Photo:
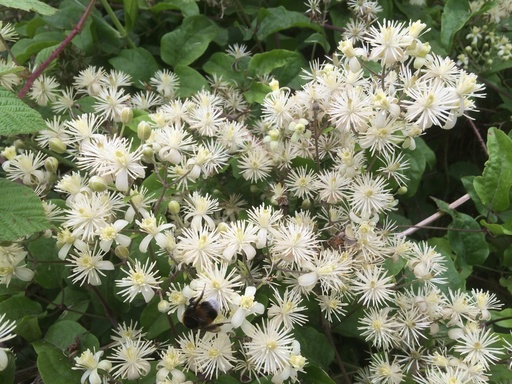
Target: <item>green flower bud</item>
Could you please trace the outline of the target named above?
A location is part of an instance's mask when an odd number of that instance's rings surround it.
[[[146,141],[150,137],[152,130],[150,126],[146,121],[143,121],[138,124],[137,130],[137,134],[138,138],[142,141]]]
[[[121,259],[126,259],[128,258],[130,254],[128,248],[120,245],[116,247],[114,251],[115,255]]]
[[[108,186],[104,179],[98,176],[92,176],[89,182],[89,186],[93,192],[101,192],[106,190]]]
[[[55,157],[50,157],[46,159],[44,163],[44,166],[47,171],[51,173],[55,173],[58,170],[59,162]]]
[[[61,139],[54,137],[49,140],[49,146],[50,150],[58,154],[62,154],[66,152],[66,144],[63,143]]]
[[[168,210],[170,213],[175,215],[179,213],[180,209],[180,205],[177,201],[173,200],[168,203]]]

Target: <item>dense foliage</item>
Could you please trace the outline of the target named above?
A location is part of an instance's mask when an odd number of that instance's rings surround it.
[[[0,192],[0,383],[241,383],[502,383],[510,378],[512,363],[512,212],[510,193],[512,182],[511,96],[507,77],[512,60],[509,24],[512,5],[509,1],[411,0],[362,1],[153,0],[66,0],[49,2],[0,0],[0,109],[1,159]]]

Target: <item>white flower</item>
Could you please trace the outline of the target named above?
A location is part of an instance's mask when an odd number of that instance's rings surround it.
[[[265,309],[264,305],[260,303],[255,301],[256,287],[252,286],[247,287],[243,296],[239,296],[234,300],[233,304],[238,307],[235,312],[231,320],[231,322],[234,328],[238,328],[245,320],[247,316],[254,314],[263,314]]]
[[[358,301],[363,303],[363,305],[367,307],[380,306],[390,301],[394,298],[394,289],[393,276],[386,276],[386,271],[379,265],[369,265],[361,271],[355,271],[357,280],[351,282],[351,286],[353,293],[361,295]]]
[[[121,246],[128,247],[131,242],[131,238],[126,235],[120,233],[129,223],[128,221],[120,219],[115,222],[100,229],[98,233],[100,241],[99,245],[101,249],[105,252],[109,251],[111,246],[114,241]]]
[[[280,293],[276,290],[274,292],[274,298],[269,299],[272,304],[267,311],[269,319],[275,319],[278,324],[283,324],[285,328],[292,329],[295,324],[302,325],[307,322],[308,318],[305,314],[299,313],[306,310],[306,306],[299,306],[302,301],[302,297],[300,293],[296,291],[289,291],[287,288],[282,297]]]
[[[206,228],[200,227],[199,229],[191,228],[187,228],[183,229],[182,235],[178,237],[176,245],[175,254],[177,259],[187,264],[192,265],[202,271],[205,267],[210,266],[221,258],[223,245],[220,241],[220,235],[217,231],[211,232]]]
[[[161,94],[164,98],[173,98],[179,86],[179,79],[177,75],[172,72],[168,70],[164,69],[165,70],[158,70],[150,80],[151,85],[156,88],[157,92]]]
[[[379,175],[375,177],[368,173],[355,177],[352,185],[348,188],[349,192],[350,203],[353,211],[357,213],[362,217],[369,217],[392,209],[395,204],[395,200],[390,190],[386,188],[387,184],[385,179]]]
[[[151,367],[150,362],[153,358],[149,357],[156,349],[151,341],[139,339],[135,340],[128,339],[124,343],[113,349],[113,354],[111,357],[114,367],[112,369],[112,375],[116,378],[132,380],[136,380],[147,375],[150,371]]]
[[[105,119],[111,119],[109,120],[119,121],[122,109],[129,106],[130,94],[124,94],[124,90],[115,88],[115,87],[108,86],[103,88],[102,88],[98,94],[94,96],[95,100],[94,109],[97,115],[101,116]]]
[[[410,122],[418,124],[419,128],[423,130],[435,125],[442,127],[446,124],[453,124],[454,112],[459,106],[459,97],[456,93],[455,89],[451,87],[447,87],[439,81],[426,80],[418,82],[412,87],[406,88],[406,92],[410,99],[402,101],[407,105],[406,119]],[[453,125],[445,127],[450,129]]]
[[[174,224],[170,223],[164,223],[160,220],[159,224],[157,226],[157,220],[152,214],[148,214],[140,221],[136,220],[136,224],[139,225],[140,229],[147,234],[144,238],[139,245],[139,249],[142,253],[146,253],[150,242],[154,238],[160,247],[164,247],[168,243],[167,238],[163,232],[165,230],[169,228],[174,228]]]
[[[243,254],[248,261],[253,259],[256,254],[256,250],[254,244],[257,240],[257,234],[258,228],[249,222],[239,220],[235,222],[230,222],[226,230],[222,231],[222,245],[224,249],[222,255],[226,261],[231,262],[236,255]]]
[[[458,339],[454,349],[462,355],[464,356],[463,361],[471,365],[481,364],[486,369],[488,369],[490,365],[499,360],[498,354],[499,355],[503,354],[503,349],[497,346],[492,348],[492,344],[497,344],[500,340],[499,336],[493,333],[492,329],[488,329],[482,328],[475,330],[466,327],[466,332]]]
[[[101,356],[103,355],[104,351],[99,351],[94,353],[89,349],[87,349],[78,356],[74,358],[75,362],[75,366],[71,369],[78,370],[85,370],[81,378],[81,383],[84,384],[87,380],[89,384],[102,384],[104,376],[103,375],[108,373],[112,367],[111,361],[105,360],[100,360]]]
[[[277,230],[274,237],[271,251],[273,255],[291,263],[301,266],[306,262],[311,262],[313,258],[319,253],[319,242],[316,235],[315,236],[311,227],[292,223],[289,224]]]
[[[129,190],[129,183],[135,179],[144,177],[145,174],[144,167],[140,162],[142,157],[142,147],[138,147],[134,152],[130,151],[132,142],[125,138],[112,137],[112,138],[101,136],[94,139],[83,143],[77,157],[79,167],[90,171],[94,174],[108,180],[115,180],[115,186],[119,191],[126,192]]]
[[[257,237],[256,244],[257,248],[262,248],[267,245],[267,239],[272,236],[276,229],[283,215],[280,211],[276,210],[270,206],[265,206],[265,204],[261,204],[258,208],[253,208],[248,211],[248,217],[249,221],[256,225],[258,229],[257,233]]]
[[[215,264],[212,266],[206,267],[204,271],[198,273],[198,278],[192,281],[190,286],[194,293],[188,297],[198,297],[204,291],[203,300],[213,300],[219,304],[221,310],[229,308],[229,305],[234,303],[238,295],[235,290],[241,286],[240,277],[241,277],[236,268],[231,269],[228,274],[228,267],[225,263],[224,265]]]
[[[124,270],[122,271],[129,276],[125,277],[120,280],[116,280],[116,287],[126,287],[119,292],[120,296],[125,296],[125,300],[131,302],[137,294],[141,293],[143,296],[146,303],[148,303],[153,297],[155,293],[154,291],[160,288],[159,285],[161,282],[157,274],[158,272],[153,271],[156,265],[156,261],[149,264],[149,258],[143,266],[138,259],[135,262],[135,267],[131,264],[128,265],[128,271]]]
[[[114,265],[109,260],[103,260],[106,251],[101,252],[96,250],[96,248],[92,251],[87,243],[82,242],[75,244],[75,251],[76,255],[70,257],[70,262],[73,264],[67,265],[71,267],[73,272],[70,277],[73,278],[73,283],[80,282],[80,287],[85,283],[95,286],[101,285],[100,275],[105,276],[105,274],[101,271],[108,270],[114,270]]]
[[[13,277],[15,277],[23,281],[31,281],[34,276],[34,271],[26,267],[25,260],[27,253],[22,247],[17,244],[13,244],[5,247],[0,247],[0,284],[4,284],[8,287]]]
[[[210,196],[207,192],[206,196],[201,196],[198,192],[194,192],[190,197],[185,200],[187,204],[184,208],[187,213],[184,217],[185,221],[191,219],[191,227],[200,230],[202,221],[204,220],[211,231],[215,229],[215,224],[211,216],[220,209],[218,206],[218,201]]]
[[[212,333],[206,333],[199,341],[196,352],[197,354],[195,361],[197,370],[204,374],[209,378],[217,378],[219,373],[225,373],[233,367],[233,362],[237,360],[233,355],[232,344],[227,333],[220,333],[216,334]]]
[[[291,329],[283,327],[274,320],[266,320],[262,325],[258,324],[254,327],[248,323],[244,330],[250,341],[244,342],[243,346],[249,363],[253,365],[255,370],[263,374],[275,374],[289,366],[288,359],[293,348],[294,339],[291,334]]]

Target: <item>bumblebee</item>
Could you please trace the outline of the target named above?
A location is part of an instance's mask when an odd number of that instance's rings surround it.
[[[200,329],[211,332],[219,332],[219,324],[212,324],[218,315],[218,303],[214,300],[209,300],[201,301],[204,295],[204,289],[199,297],[195,299],[190,299],[189,303],[183,315],[183,324],[188,328],[193,330]]]

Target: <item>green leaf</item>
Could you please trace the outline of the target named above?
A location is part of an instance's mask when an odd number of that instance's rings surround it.
[[[13,241],[23,236],[29,235],[47,229],[49,225],[41,201],[32,189],[5,179],[0,179],[0,208],[0,241]]]
[[[512,308],[507,308],[501,311],[492,311],[492,318],[496,323],[496,325],[500,326],[500,327],[512,329]],[[499,320],[502,319],[504,320]]]
[[[227,54],[223,52],[215,52],[210,58],[203,66],[203,70],[208,74],[213,75],[222,76],[223,80],[230,82],[230,83],[243,84],[246,78],[243,73],[234,69],[235,59]]]
[[[487,258],[489,254],[489,246],[482,231],[480,226],[475,219],[470,216],[463,213],[457,212],[457,215],[452,215],[453,221],[448,228],[453,229],[448,231],[448,238],[453,249],[457,256],[457,261],[464,260],[464,262],[472,266],[482,264]]]
[[[305,368],[306,374],[301,376],[303,382],[307,383],[324,384],[335,384],[336,382],[332,380],[328,374],[322,369],[316,366],[309,366]]]
[[[187,17],[197,15],[199,14],[199,7],[195,1],[185,0],[169,0],[165,1],[161,1],[156,3],[151,9],[151,11],[157,13],[171,9],[175,9],[180,10],[183,16]]]
[[[271,51],[254,55],[249,62],[249,71],[256,74],[258,76],[263,76],[272,72],[279,81],[281,85],[289,85],[300,74],[302,70],[307,64],[303,58],[298,52],[281,49],[275,49]]]
[[[219,29],[216,24],[204,15],[198,15],[185,18],[181,26],[173,31],[164,35],[161,40],[161,57],[164,62],[174,67],[180,65],[185,66],[191,64],[202,55],[219,32]]]
[[[268,93],[271,92],[271,88],[267,85],[260,82],[253,81],[248,90],[244,92],[244,96],[246,100],[249,104],[256,103],[261,104]]]
[[[447,0],[444,6],[441,19],[441,44],[448,50],[452,45],[455,34],[463,27],[470,18],[472,16],[469,10],[469,5],[468,0]]]
[[[209,89],[208,83],[204,77],[197,71],[187,66],[180,66],[175,67],[174,73],[179,77],[180,81],[180,86],[177,93],[181,97],[188,97],[197,92],[203,89]]]
[[[161,313],[158,309],[158,303],[156,300],[149,303],[144,309],[140,317],[140,321],[142,326],[147,330],[147,338],[152,339],[169,330],[170,326],[169,321],[166,314]]]
[[[16,370],[15,363],[15,359],[13,354],[11,351],[7,350],[6,352],[8,357],[8,363],[4,370],[0,371],[0,383],[7,384],[13,384],[14,382],[14,375]]]
[[[435,250],[443,256],[443,264],[447,269],[440,277],[445,279],[450,284],[442,284],[438,285],[438,286],[442,292],[447,293],[449,288],[453,290],[465,287],[465,280],[460,274],[466,274],[466,271],[459,272],[456,268],[453,261],[452,256],[451,244],[449,243],[448,239],[444,238],[432,238],[428,240],[428,245],[435,247]]]
[[[485,163],[485,167],[482,176],[476,177],[473,184],[478,195],[483,203],[490,209],[494,211],[503,211],[510,207],[510,200],[509,196],[512,183],[512,141],[503,131],[493,128],[488,130],[487,145],[489,156],[489,160]]]
[[[301,354],[308,359],[311,364],[327,369],[334,358],[334,351],[327,338],[324,334],[319,332],[315,328],[306,326],[307,327],[298,327],[295,331],[295,336],[301,347]]]
[[[64,355],[63,351],[47,342],[41,341],[33,344],[34,348],[38,356],[37,359],[37,367],[42,379],[44,383],[61,384],[79,383],[83,372],[72,369],[72,359],[70,359]]]
[[[76,339],[88,332],[87,330],[75,321],[63,320],[64,321],[59,321],[50,326],[44,337],[45,341],[64,351],[72,344],[76,342]]]
[[[137,0],[123,0],[123,2],[124,8],[123,6],[125,21],[125,27],[127,31],[128,32],[132,31],[136,23],[137,18],[138,16],[138,12],[139,12]]]
[[[34,12],[38,13],[42,15],[52,15],[57,12],[57,9],[50,6],[38,0],[0,0],[0,5],[11,8],[19,9],[25,11]]]
[[[45,128],[46,124],[40,114],[22,101],[13,93],[0,86],[0,135],[8,136],[26,133],[33,133]]]
[[[132,49],[125,49],[121,51],[119,55],[110,59],[109,62],[115,69],[122,71],[130,75],[133,79],[137,79],[136,86],[143,86],[137,81],[149,81],[149,80],[159,68],[158,64],[153,55],[144,48],[139,47]]]
[[[306,43],[315,44],[319,44],[324,50],[326,52],[330,52],[331,48],[329,42],[326,37],[325,34],[321,33],[312,33],[308,38],[303,41]]]
[[[40,304],[24,296],[11,296],[11,297],[1,302],[0,303],[0,314],[6,314],[6,317],[10,320],[15,320],[17,324],[16,331],[15,329],[16,334],[24,338],[29,341],[34,341],[39,339],[42,335],[37,319],[43,315],[42,308]]]
[[[34,241],[29,242],[27,248],[36,259],[35,268],[35,280],[42,288],[49,289],[61,288],[63,271],[65,267],[58,258],[56,247],[56,239],[42,237]]]
[[[259,40],[263,40],[270,35],[279,31],[295,27],[302,28],[311,28],[318,32],[322,31],[319,25],[311,23],[308,17],[306,17],[303,13],[287,10],[283,5],[275,8],[261,9],[258,15],[261,21],[258,25],[256,35]],[[256,28],[256,25],[252,26]]]
[[[52,47],[56,45],[60,44],[64,36],[62,33],[56,31],[54,32],[44,32],[36,34],[35,38],[25,39],[21,39],[13,45],[11,49],[13,53],[16,57],[18,64],[22,64],[29,60],[30,58],[38,53],[45,48]]]
[[[427,164],[432,167],[435,163],[435,155],[422,138],[416,138],[416,149],[412,151],[408,149],[403,151],[405,159],[409,160],[410,167],[403,172],[409,179],[407,190],[406,197],[411,197],[415,195],[427,166]]]

